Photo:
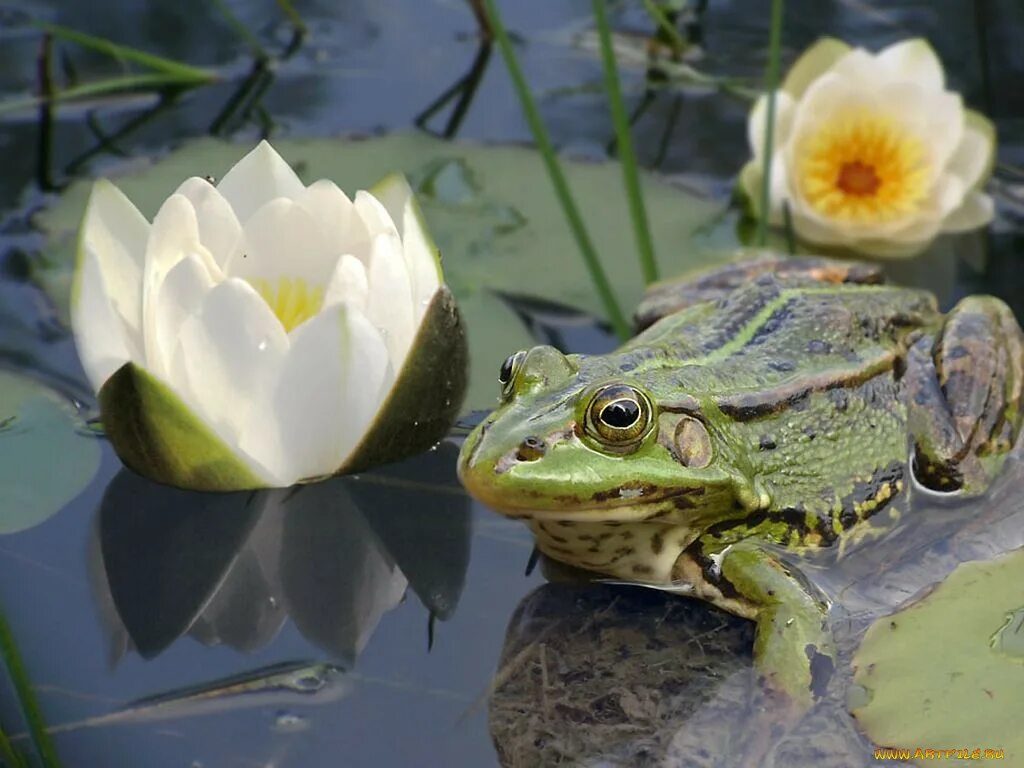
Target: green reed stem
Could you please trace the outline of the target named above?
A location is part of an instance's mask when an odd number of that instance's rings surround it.
[[[641,268],[646,284],[658,280],[658,270],[638,172],[638,165],[632,141],[630,121],[623,100],[614,50],[604,0],[592,0],[592,4],[599,38],[608,101],[616,134],[617,153],[620,161]]]
[[[0,760],[2,760],[6,768],[27,768],[26,762],[14,749],[6,735],[1,729],[0,732]]]
[[[239,38],[249,47],[254,57],[263,61],[268,61],[270,56],[258,39],[232,10],[224,0],[210,0],[217,10]]]
[[[577,244],[615,333],[623,340],[630,335],[629,326],[618,304],[574,200],[538,110],[526,82],[513,47],[495,4],[495,0],[484,0],[487,15],[503,57],[526,119],[542,157],[556,194],[575,237]]]
[[[291,0],[276,0],[277,4],[283,13],[298,33],[305,36],[308,32],[308,28],[302,17],[295,8]]]
[[[196,67],[129,47],[116,44],[105,39],[86,34],[67,27],[36,21],[35,26],[59,39],[79,45],[109,56],[118,60],[132,62],[173,77],[180,82],[204,83],[219,79],[216,74],[208,70]]]
[[[60,762],[49,734],[44,720],[12,633],[4,615],[0,611],[0,656],[13,684],[36,751],[44,768],[59,768]]]
[[[768,63],[765,87],[768,95],[766,125],[763,152],[762,182],[760,193],[760,215],[758,219],[757,240],[759,246],[764,246],[767,240],[768,220],[770,211],[771,170],[773,153],[776,104],[776,91],[779,79],[779,64],[781,44],[781,35],[784,0],[772,0]]]
[[[661,8],[652,0],[642,0],[644,7],[648,14],[655,22],[659,28],[670,40],[676,52],[680,53],[686,49],[688,44],[676,27],[669,19]]]

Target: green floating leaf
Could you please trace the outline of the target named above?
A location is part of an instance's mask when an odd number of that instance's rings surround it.
[[[496,372],[506,355],[530,341],[525,329],[512,312],[502,311],[500,323],[492,314],[499,302],[489,295],[492,290],[537,297],[579,308],[601,318],[603,312],[570,230],[555,199],[539,153],[524,147],[457,144],[417,134],[361,140],[331,139],[277,141],[274,146],[308,183],[319,178],[331,178],[350,194],[394,172],[405,172],[416,190],[429,229],[441,252],[445,278],[457,300],[467,329],[472,369],[465,409],[485,408],[494,404]],[[564,162],[565,171],[591,235],[599,247],[606,272],[623,307],[632,308],[643,293],[643,280],[636,262],[629,212],[618,163]],[[717,204],[683,191],[648,173],[640,180],[662,273],[667,276],[717,261],[714,253],[692,248],[693,234],[719,211]],[[148,218],[188,176],[222,176],[248,148],[212,139],[200,139],[145,166],[134,163],[113,180]],[[78,181],[34,220],[49,237],[34,265],[35,279],[48,291],[65,317],[75,237],[91,184]]]
[[[98,469],[101,453],[99,442],[87,434],[71,409],[56,393],[50,392],[37,382],[10,373],[0,372],[0,501],[0,534],[9,534],[36,526],[57,512],[89,483]]]
[[[1020,714],[1024,709],[1024,641],[1019,634],[1024,631],[1024,549],[993,560],[963,564],[925,598],[904,610],[879,620],[869,628],[854,659],[854,680],[865,703],[853,707],[853,713],[874,743],[908,751],[912,760],[918,748],[961,748],[1005,751],[1002,764],[1017,765],[1024,756],[1024,732],[1020,727]],[[934,760],[921,756],[916,762],[931,764]]]

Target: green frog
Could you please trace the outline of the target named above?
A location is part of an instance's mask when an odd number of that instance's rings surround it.
[[[878,268],[861,263],[764,255],[651,288],[636,313],[639,334],[607,356],[566,355],[547,345],[515,353],[500,367],[501,405],[466,438],[459,460],[459,475],[469,493],[506,516],[527,521],[546,557],[617,579],[660,586],[691,595],[756,622],[755,665],[764,688],[807,706],[822,692],[834,666],[834,646],[825,620],[829,602],[800,572],[783,562],[779,552],[831,545],[913,486],[935,493],[978,494],[989,484],[1019,433],[1024,375],[1024,336],[1010,308],[992,296],[968,296],[943,317],[930,292],[886,285]]]

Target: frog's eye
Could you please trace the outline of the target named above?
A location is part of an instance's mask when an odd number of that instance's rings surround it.
[[[501,367],[499,373],[498,380],[501,386],[501,395],[504,400],[511,394],[513,381],[526,355],[526,351],[519,351],[506,358]]]
[[[626,385],[613,384],[602,388],[594,395],[587,408],[585,427],[591,436],[603,443],[618,447],[625,447],[638,443],[648,432],[653,422],[652,407],[647,396],[633,387]]]

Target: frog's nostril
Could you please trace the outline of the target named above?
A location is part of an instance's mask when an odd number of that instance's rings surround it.
[[[524,462],[534,461],[542,457],[547,449],[544,440],[531,436],[524,439],[517,452],[516,457],[519,461]]]

